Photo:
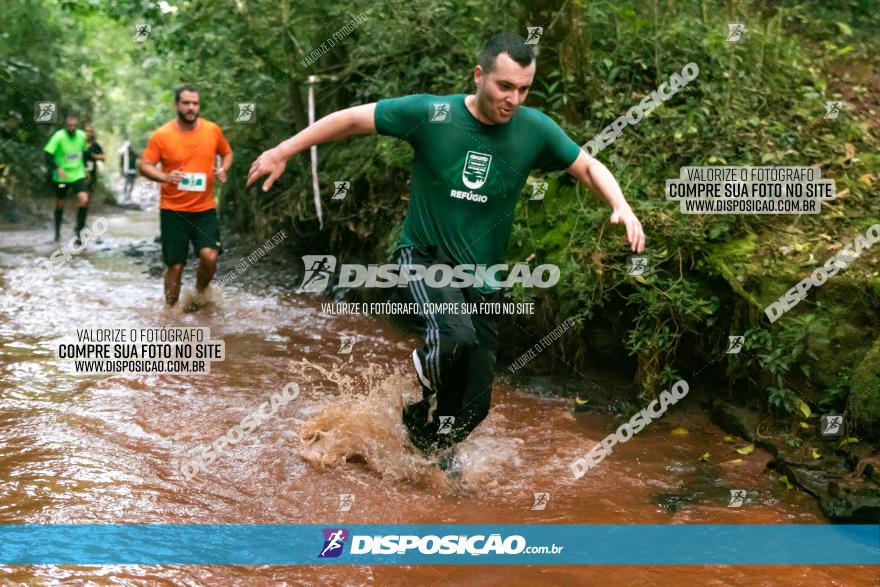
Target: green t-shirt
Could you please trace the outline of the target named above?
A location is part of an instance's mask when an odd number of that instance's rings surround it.
[[[487,125],[477,120],[465,106],[465,94],[438,96],[420,94],[378,101],[375,111],[375,126],[379,134],[397,137],[409,142],[414,150],[410,199],[407,214],[397,248],[413,245],[438,246],[455,264],[477,264],[490,265],[504,263],[516,205],[531,169],[553,170],[566,169],[574,163],[581,149],[553,120],[538,110],[522,106],[506,124]],[[481,291],[492,292],[493,288],[483,285]]]
[[[85,178],[86,174],[83,159],[83,153],[87,146],[87,136],[84,131],[77,129],[72,138],[65,129],[61,129],[52,135],[44,149],[44,151],[54,156],[56,169],[53,173],[53,181],[60,183],[70,183]],[[61,168],[65,174],[65,179],[58,178],[57,168]]]

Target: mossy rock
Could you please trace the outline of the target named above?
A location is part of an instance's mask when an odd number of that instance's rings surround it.
[[[880,338],[876,338],[872,347],[854,372],[849,400],[848,410],[855,425],[860,433],[871,438],[880,436]]]

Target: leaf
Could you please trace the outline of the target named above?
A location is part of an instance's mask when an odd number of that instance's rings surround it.
[[[740,454],[745,455],[751,454],[754,450],[755,449],[754,445],[750,443],[750,444],[747,445],[743,447],[734,449]]]
[[[812,451],[812,457],[814,460],[817,459],[821,458],[821,454],[814,448]]]
[[[855,147],[850,143],[846,143],[845,145],[846,161],[853,159],[853,158],[855,154]]]
[[[845,446],[851,444],[855,444],[859,442],[860,441],[856,438],[852,437],[847,437],[840,442],[839,446]]]
[[[807,430],[810,429],[810,425],[806,422],[803,422],[803,421],[799,423],[801,429]]]
[[[852,36],[853,32],[851,28],[846,24],[842,22],[836,21],[835,23],[838,27],[841,33],[845,36]]]
[[[707,462],[709,461],[710,453],[708,452],[706,452],[698,459],[703,462]]]
[[[806,403],[801,400],[798,400],[798,407],[800,411],[804,416],[805,418],[809,418],[811,415],[811,411],[809,407]]]
[[[735,459],[727,461],[723,464],[740,465],[744,462],[743,461],[742,459]]]
[[[647,283],[646,279],[641,275],[637,275],[633,276],[633,279],[639,282],[644,284]]]
[[[686,436],[689,434],[688,430],[682,427],[678,427],[674,429],[669,433],[673,436],[679,437]]]
[[[795,488],[794,487],[788,479],[787,476],[784,475],[779,477],[778,482],[783,484],[786,486],[787,490],[791,490]]]
[[[726,443],[733,443],[734,441],[734,439],[729,435],[725,435],[723,438],[723,442]]]

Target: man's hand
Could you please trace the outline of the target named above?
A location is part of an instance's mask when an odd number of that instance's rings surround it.
[[[625,224],[627,240],[633,252],[641,253],[644,250],[646,238],[640,222],[628,205],[613,210],[610,221],[613,224]]]
[[[63,180],[67,177],[63,169],[59,167],[59,168],[56,169],[57,175],[59,180]]]
[[[259,178],[267,174],[269,175],[262,187],[263,191],[268,191],[277,178],[284,172],[286,164],[286,158],[279,152],[277,148],[273,148],[264,152],[255,160],[250,169],[248,176],[246,187],[249,187]]]
[[[221,183],[225,183],[227,180],[227,173],[225,169],[221,166],[216,168],[214,174],[215,179]]]
[[[169,173],[163,175],[162,181],[165,183],[174,184],[178,184],[183,179],[184,173],[180,170],[174,170]]]

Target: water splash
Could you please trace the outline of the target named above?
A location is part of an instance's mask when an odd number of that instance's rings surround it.
[[[334,384],[339,392],[329,404],[319,406],[317,413],[304,423],[301,435],[303,445],[300,454],[310,464],[321,467],[336,467],[348,462],[358,462],[385,478],[422,484],[435,484],[444,477],[433,461],[427,459],[412,447],[401,419],[401,412],[404,404],[416,399],[412,378],[397,372],[389,372],[388,368],[371,363],[357,375],[348,375],[303,360],[299,366],[319,372],[322,380]]]

